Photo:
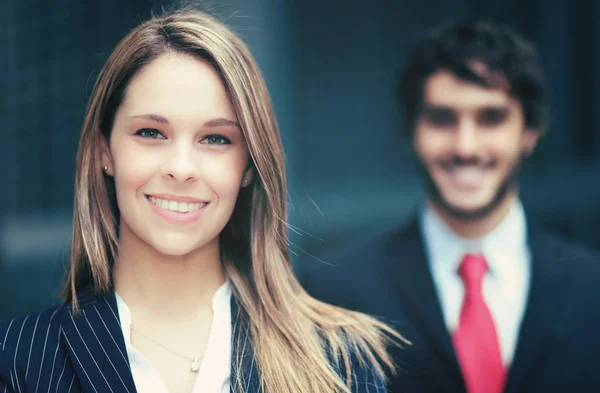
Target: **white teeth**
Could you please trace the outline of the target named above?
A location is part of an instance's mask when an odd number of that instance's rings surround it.
[[[463,168],[465,169],[460,169],[455,171],[455,175],[466,180],[475,179],[481,177],[483,174],[481,170],[473,168]]]
[[[150,196],[149,198],[151,202],[160,207],[166,210],[178,212],[185,213],[201,209],[206,205],[206,202],[198,203],[191,203],[171,201],[158,198],[154,197],[155,196]]]
[[[462,185],[467,186],[477,186],[483,181],[484,177],[484,170],[477,168],[469,167],[471,168],[456,168],[451,171],[452,175],[457,182]]]

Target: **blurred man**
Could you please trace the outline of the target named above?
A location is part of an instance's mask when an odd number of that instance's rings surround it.
[[[406,130],[428,188],[428,196],[415,218],[405,227],[321,257],[328,264],[305,260],[303,282],[309,293],[321,300],[373,314],[393,323],[412,344],[395,353],[400,371],[390,382],[391,392],[541,393],[574,391],[600,392],[600,259],[595,254],[548,234],[538,227],[520,202],[516,177],[523,163],[534,150],[545,127],[547,111],[543,72],[532,45],[510,30],[490,24],[478,23],[447,28],[424,36],[412,45],[401,73],[398,94]]]

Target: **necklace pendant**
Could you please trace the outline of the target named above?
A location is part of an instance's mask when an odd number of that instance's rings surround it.
[[[191,367],[191,371],[194,372],[198,372],[200,368],[201,365],[200,358],[193,358],[193,359]]]

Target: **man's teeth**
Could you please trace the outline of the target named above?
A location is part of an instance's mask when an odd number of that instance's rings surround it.
[[[206,202],[198,203],[192,203],[178,202],[166,200],[150,196],[149,198],[151,202],[163,209],[178,212],[185,213],[201,209],[207,204]]]
[[[479,187],[483,182],[485,178],[486,170],[485,168],[477,167],[454,167],[452,168],[448,168],[448,173],[454,184],[459,187]]]
[[[454,176],[460,181],[469,182],[476,182],[482,179],[484,175],[484,170],[477,168],[457,168],[452,171]]]

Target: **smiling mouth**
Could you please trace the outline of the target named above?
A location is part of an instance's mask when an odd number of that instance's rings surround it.
[[[208,202],[192,203],[180,202],[164,199],[154,197],[150,195],[146,195],[147,199],[158,207],[165,210],[173,212],[183,213],[184,214],[193,212],[201,209],[208,205]]]
[[[476,167],[475,166],[467,167],[453,166],[444,168],[446,173],[449,177],[454,185],[460,188],[476,188],[480,186],[483,182],[486,176],[489,172],[489,168],[484,167],[480,166]]]

